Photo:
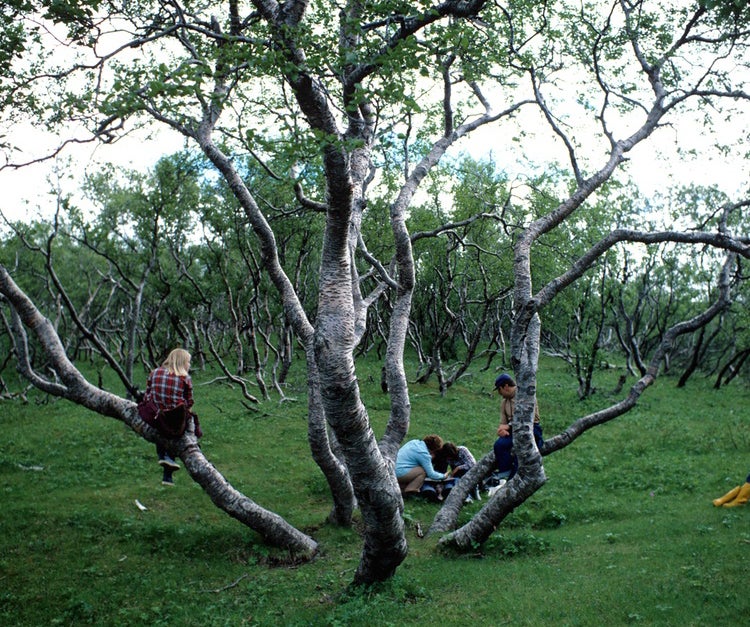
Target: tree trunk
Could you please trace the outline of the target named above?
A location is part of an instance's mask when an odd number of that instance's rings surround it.
[[[281,517],[261,507],[235,489],[203,455],[191,427],[183,436],[175,440],[164,439],[156,431],[141,420],[135,403],[104,391],[88,383],[66,356],[59,338],[49,322],[14,282],[4,267],[0,266],[0,291],[11,305],[13,337],[21,371],[35,386],[49,393],[72,401],[102,415],[119,420],[151,442],[159,442],[183,461],[189,474],[204,490],[215,504],[231,516],[260,534],[271,545],[286,549],[303,558],[311,558],[317,551],[317,542],[290,525]],[[60,382],[49,382],[34,371],[28,358],[25,327],[32,330],[52,364]]]
[[[320,370],[321,396],[326,416],[341,448],[363,518],[365,530],[363,554],[355,576],[355,583],[372,583],[390,578],[407,554],[402,515],[403,506],[395,476],[381,454],[371,428],[366,410],[360,399],[353,358],[354,342],[354,317],[349,269],[338,261],[342,253],[330,254],[330,250],[335,244],[327,243],[321,274],[320,300],[315,335],[315,358]],[[341,240],[334,235],[327,237],[327,242]],[[337,231],[338,225],[329,225],[328,230]]]
[[[740,371],[745,362],[750,356],[750,349],[744,349],[732,357],[721,370],[715,381],[714,388],[719,389],[722,385],[726,385],[734,379]]]

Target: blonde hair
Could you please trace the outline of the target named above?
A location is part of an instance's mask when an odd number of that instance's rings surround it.
[[[171,351],[163,363],[162,366],[167,368],[171,373],[180,376],[184,376],[188,375],[191,358],[190,352],[180,348],[176,348]]]

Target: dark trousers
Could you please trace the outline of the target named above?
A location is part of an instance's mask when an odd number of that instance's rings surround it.
[[[513,451],[513,439],[511,435],[497,438],[494,445],[494,449],[498,471],[502,473],[509,473],[508,479],[516,473],[518,465],[517,459]],[[542,426],[538,423],[533,423],[533,433],[537,446],[540,448],[543,442]]]

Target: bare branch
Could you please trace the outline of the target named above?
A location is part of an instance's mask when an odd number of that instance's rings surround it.
[[[703,311],[690,319],[676,324],[667,330],[649,362],[647,371],[631,388],[627,397],[618,403],[609,407],[579,419],[558,435],[545,439],[541,453],[546,455],[565,447],[586,431],[595,426],[607,422],[624,414],[633,408],[643,393],[657,378],[661,363],[678,336],[692,332],[703,327],[731,304],[731,269],[735,261],[735,254],[729,254],[722,268],[719,277],[719,292],[715,301]]]

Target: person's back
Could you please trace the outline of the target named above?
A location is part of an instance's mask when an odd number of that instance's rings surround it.
[[[435,471],[432,461],[434,455],[439,451],[443,444],[442,439],[436,435],[428,435],[422,440],[410,440],[399,449],[397,455],[395,472],[400,487],[404,495],[417,494],[427,477],[437,481],[445,479],[448,475]]]
[[[189,354],[181,349],[175,349],[163,364],[152,371],[149,375],[147,383],[146,396],[154,401],[161,411],[168,411],[183,403],[189,410],[193,404],[193,386],[188,370],[190,362]]]
[[[152,370],[148,377],[144,401],[152,401],[158,409],[153,423],[149,422],[168,438],[179,437],[184,433],[189,419],[193,417],[196,437],[201,437],[202,433],[196,416],[191,411],[193,404],[193,387],[189,372],[191,357],[186,350],[178,348],[171,351],[162,365]],[[181,468],[161,444],[156,444],[158,461],[163,470],[162,485],[174,486],[172,474]]]
[[[397,455],[395,468],[397,476],[411,469],[416,465],[419,465],[419,460],[422,454],[427,451],[426,446],[422,440],[414,439],[407,442],[399,448]]]

